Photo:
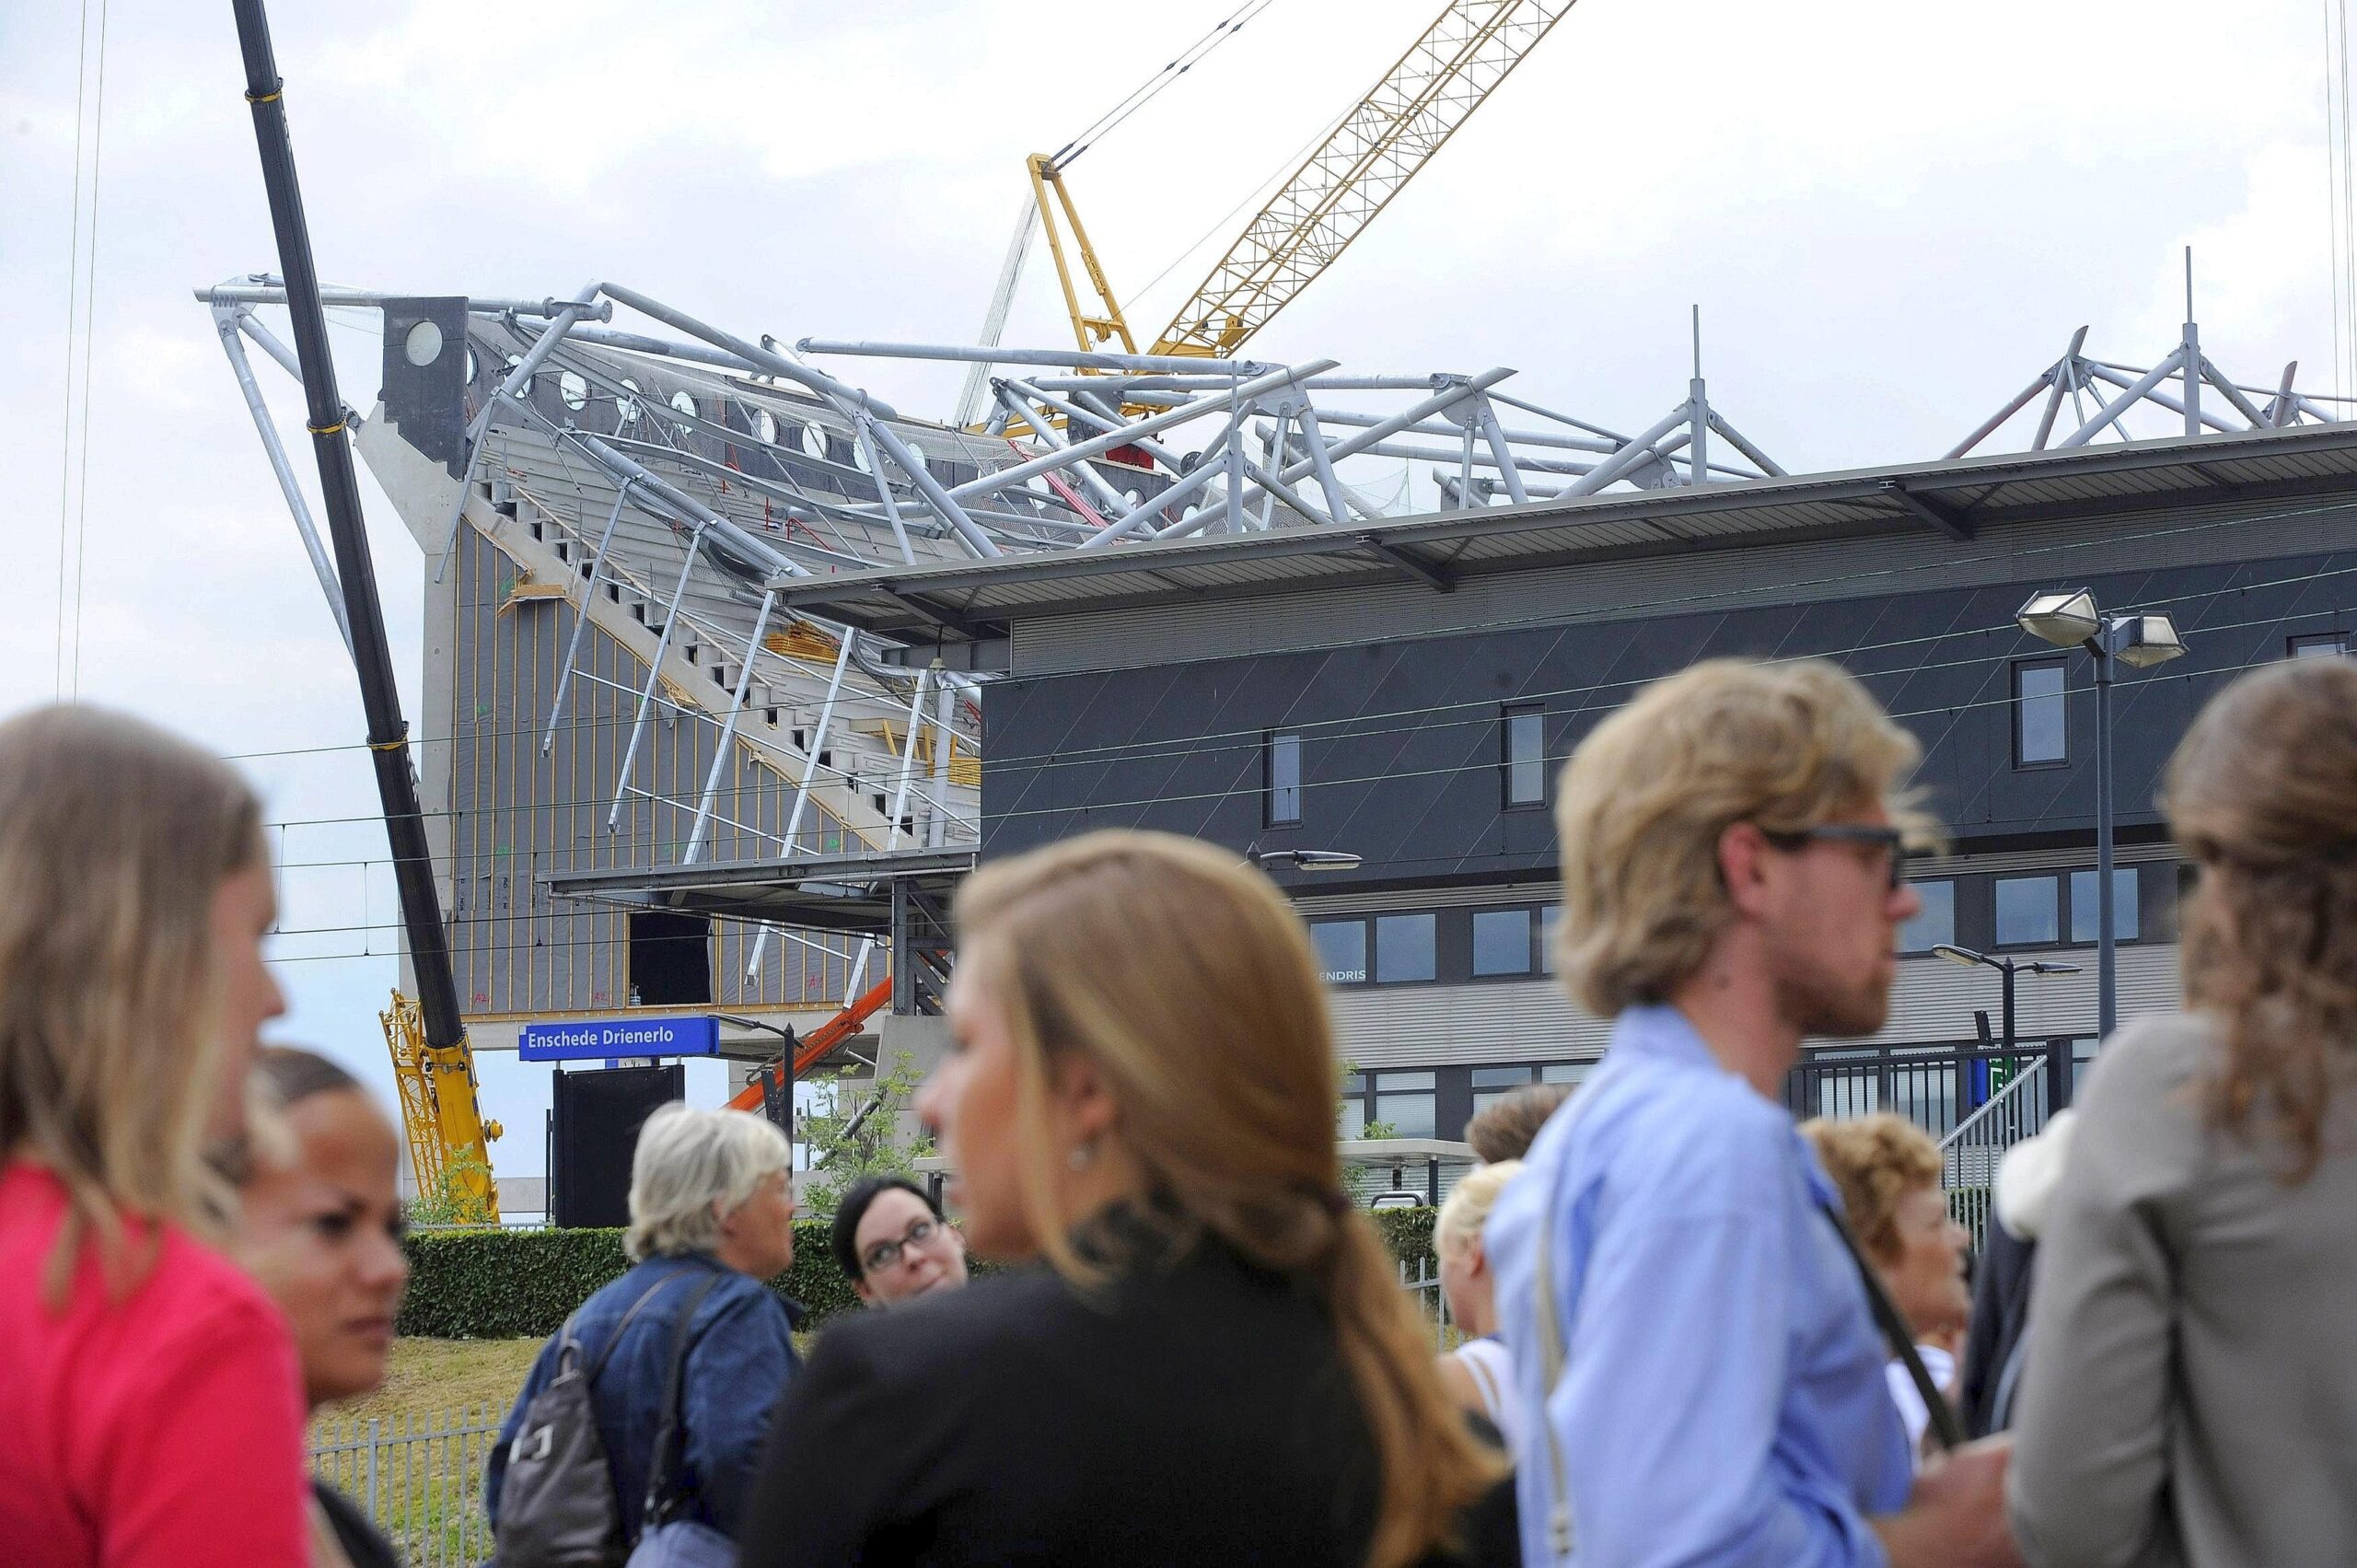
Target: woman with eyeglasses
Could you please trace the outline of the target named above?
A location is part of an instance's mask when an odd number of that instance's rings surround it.
[[[1334,1046],[1324,991],[1303,923],[1266,877],[1228,853],[1171,835],[1102,831],[983,865],[958,896],[958,956],[946,1006],[952,1050],[918,1097],[918,1113],[939,1131],[970,1244],[985,1258],[1038,1261],[932,1299],[831,1324],[784,1403],[741,1542],[744,1568],[923,1562],[935,1565],[1258,1562],[1323,1568],[1512,1561],[1512,1524],[1475,1504],[1510,1504],[1503,1457],[1477,1438],[1441,1385],[1429,1336],[1375,1226],[1346,1194],[1333,1132]]]
[[[862,1302],[868,1307],[888,1307],[935,1293],[960,1289],[968,1281],[964,1238],[946,1220],[929,1194],[905,1177],[865,1177],[850,1188],[839,1203],[830,1232],[830,1250]]]

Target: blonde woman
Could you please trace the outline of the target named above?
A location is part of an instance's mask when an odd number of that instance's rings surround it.
[[[947,1005],[952,1052],[919,1095],[919,1112],[939,1130],[970,1245],[982,1256],[1044,1263],[829,1327],[785,1405],[742,1543],[747,1567],[921,1561],[935,1564],[1262,1562],[1339,1568],[1445,1561],[1467,1507],[1493,1492],[1504,1467],[1469,1432],[1438,1381],[1428,1340],[1378,1237],[1345,1195],[1332,1130],[1333,1039],[1306,931],[1269,881],[1225,852],[1167,835],[1104,831],[983,866],[958,898],[958,958]]]
[[[231,1199],[202,1153],[240,1131],[246,1072],[262,1022],[284,1009],[260,949],[275,911],[257,798],[227,766],[180,740],[130,718],[72,706],[38,710],[0,724],[0,1555],[14,1568],[297,1568],[308,1554],[300,1385],[286,1323],[258,1285],[210,1249]]]
[[[2082,1096],[2062,1175],[2043,1221],[2020,1388],[2008,1504],[2024,1553],[2031,1563],[2345,1563],[2357,1539],[2357,660],[2292,660],[2239,679],[2202,711],[2167,767],[2161,801],[2177,842],[2200,872],[2181,912],[2185,1013],[2139,1018],[2105,1045]]]
[[[1461,1407],[1490,1421],[1512,1447],[1523,1425],[1513,1394],[1510,1358],[1499,1336],[1494,1284],[1482,1243],[1482,1228],[1499,1194],[1521,1167],[1518,1160],[1484,1165],[1462,1178],[1442,1206],[1434,1225],[1434,1246],[1438,1256],[1442,1286],[1454,1321],[1467,1337],[1465,1343],[1440,1358],[1441,1378]]]

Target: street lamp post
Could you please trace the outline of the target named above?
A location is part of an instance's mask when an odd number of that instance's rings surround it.
[[[791,1026],[779,1026],[761,1019],[737,1015],[714,1014],[715,1020],[740,1028],[771,1033],[781,1039],[784,1084],[778,1094],[783,1100],[784,1119],[779,1123],[788,1141],[790,1170],[792,1163],[795,1076],[794,1064],[800,1040]],[[766,1088],[770,1083],[768,1063],[761,1068]],[[765,1105],[776,1104],[771,1094],[764,1093]]]
[[[2083,646],[2094,660],[2097,698],[2096,732],[2097,1040],[2107,1039],[2116,1024],[2116,970],[2113,869],[2114,807],[2111,776],[2111,698],[2117,663],[2144,668],[2181,656],[2186,650],[2170,617],[2165,614],[2102,615],[2088,589],[2042,592],[2032,596],[2016,614],[2022,629],[2059,647]]]
[[[2038,975],[2081,973],[2079,965],[2046,960],[2024,962],[2009,958],[1996,958],[1947,943],[1933,947],[1933,955],[1965,967],[1984,966],[2000,971],[2002,978],[2002,1036],[2003,1048],[2009,1052],[2015,1047],[2014,976],[2020,970]]]
[[[2014,1005],[2016,971],[2024,970],[2039,975],[2080,973],[2079,965],[2049,960],[2021,961],[2009,958],[1995,958],[1949,943],[1933,946],[1933,955],[1966,967],[1981,966],[1998,970],[2002,978],[2002,1042],[2007,1061],[2011,1063],[2015,1054],[2016,1036]],[[2060,1072],[2049,1083],[2049,1095],[2062,1079]],[[2009,1064],[2007,1073],[2016,1070]]]

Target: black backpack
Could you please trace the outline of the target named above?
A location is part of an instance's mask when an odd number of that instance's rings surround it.
[[[625,1540],[610,1467],[598,1431],[592,1395],[597,1380],[635,1315],[681,1274],[671,1274],[648,1288],[629,1307],[596,1360],[585,1372],[573,1318],[562,1328],[557,1376],[529,1403],[510,1451],[501,1490],[493,1568],[621,1568],[633,1545]],[[712,1273],[690,1295],[674,1326],[671,1380],[676,1385],[694,1313],[720,1277]],[[662,1475],[669,1422],[649,1475]]]

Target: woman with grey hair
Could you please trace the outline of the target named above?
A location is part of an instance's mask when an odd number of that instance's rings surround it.
[[[678,1561],[730,1562],[748,1481],[767,1436],[771,1411],[798,1366],[790,1331],[800,1312],[764,1285],[793,1261],[793,1202],[785,1137],[770,1121],[747,1113],[672,1104],[656,1109],[644,1125],[635,1149],[624,1250],[635,1266],[594,1294],[544,1346],[492,1451],[484,1496],[496,1532],[509,1454],[534,1398],[555,1377],[568,1340],[585,1374],[612,1480],[625,1548],[664,1526],[666,1541],[685,1536]],[[654,1451],[673,1413],[666,1410],[674,1345],[685,1343],[674,1434],[660,1457]]]

